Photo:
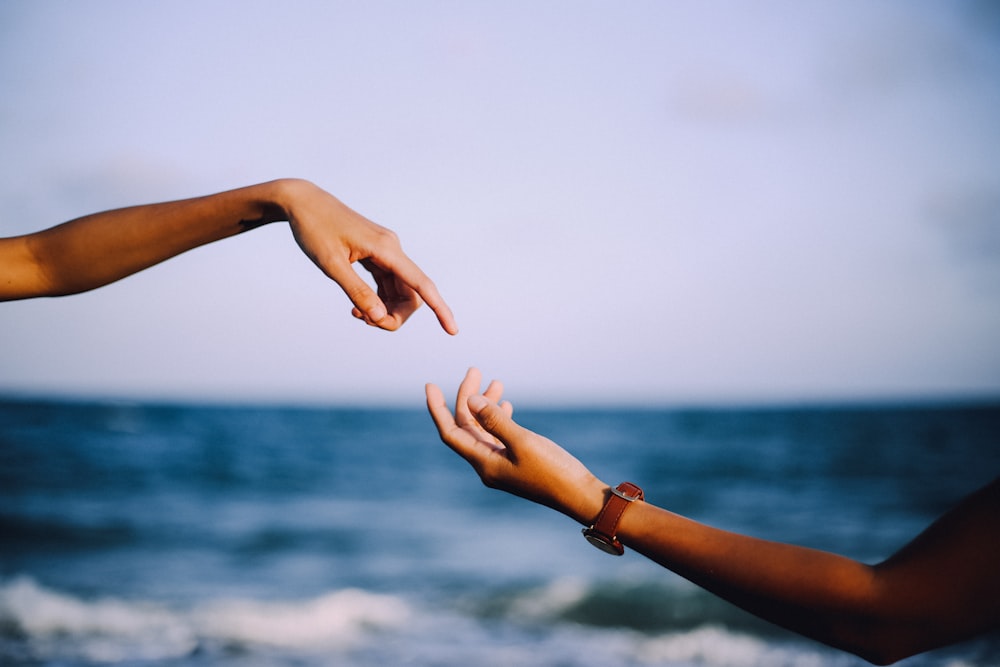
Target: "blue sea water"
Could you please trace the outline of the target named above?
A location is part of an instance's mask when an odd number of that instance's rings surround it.
[[[482,486],[468,465],[440,443],[428,416],[421,410],[77,402],[9,399],[0,402],[0,665],[90,665],[501,666],[834,666],[864,664],[859,660],[761,622],[629,551],[624,558],[608,557],[587,545],[570,519]],[[518,421],[562,443],[608,483],[629,479],[645,487],[649,501],[719,527],[834,551],[872,563],[890,555],[951,505],[1000,473],[1000,405],[884,406],[711,409],[520,410]],[[1000,638],[987,637],[904,661],[904,665],[972,667],[1000,664]]]

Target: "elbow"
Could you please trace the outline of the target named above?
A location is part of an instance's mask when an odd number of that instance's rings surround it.
[[[884,624],[872,623],[851,645],[842,647],[846,650],[874,665],[890,665],[931,648],[919,637],[913,635],[912,628],[888,627]]]
[[[891,665],[911,655],[900,652],[886,650],[881,647],[871,647],[871,648],[854,652],[857,656],[874,665]]]
[[[865,640],[855,643],[838,645],[834,643],[830,643],[834,648],[838,648],[854,655],[873,665],[891,665],[914,654],[914,651],[907,652],[892,644],[877,637],[873,636]]]

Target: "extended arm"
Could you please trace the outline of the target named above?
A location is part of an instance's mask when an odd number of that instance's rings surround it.
[[[450,333],[458,332],[453,316],[431,280],[403,253],[396,234],[362,217],[327,192],[304,180],[283,179],[187,200],[131,207],[89,215],[30,235],[0,239],[0,300],[73,294],[103,286],[199,246],[277,221],[288,221],[298,245],[323,272],[341,286],[354,305],[353,316],[389,331],[399,328],[424,300],[433,309],[442,327]],[[374,276],[378,291],[373,291],[354,271],[352,263],[359,262]]]
[[[966,499],[899,552],[879,565],[869,566],[838,555],[718,530],[638,500],[626,511],[618,527],[618,538],[625,544],[684,577],[759,616],[807,636],[881,664],[958,641],[1000,626],[1000,489],[1000,480]],[[480,375],[473,368],[462,383],[453,417],[438,387],[427,386],[427,404],[443,441],[470,463],[486,484],[552,507],[585,525],[591,525],[611,490],[559,445],[514,423],[510,403],[498,403],[503,388],[495,382],[479,395]]]
[[[966,499],[891,558],[873,567],[835,554],[749,537],[708,527],[646,503],[638,503],[625,514],[619,527],[619,539],[642,554],[752,613],[804,635],[858,655],[874,663],[887,664],[911,655],[957,642],[1000,627],[1000,485],[997,481]]]

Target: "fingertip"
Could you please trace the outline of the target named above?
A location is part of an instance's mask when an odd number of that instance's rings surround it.
[[[450,335],[456,335],[459,329],[451,309],[441,296],[433,282],[414,265],[414,268],[422,275],[422,281],[418,283],[411,283],[410,286],[424,303],[428,305],[435,314],[442,328]]]
[[[487,406],[489,402],[482,394],[476,394],[469,397],[467,401],[467,404],[470,410],[477,413]]]
[[[356,307],[354,307],[351,312],[351,316],[369,326],[379,328],[385,328],[384,324],[373,321],[365,312]]]
[[[457,335],[460,331],[456,322],[449,312],[447,317],[439,317],[439,322],[446,333],[453,336]]]
[[[442,329],[451,336],[457,335],[459,329],[453,315],[446,305],[441,308],[432,308]]]
[[[379,323],[383,321],[388,314],[386,306],[380,301],[379,301],[368,308],[366,314],[367,318],[374,323]]]

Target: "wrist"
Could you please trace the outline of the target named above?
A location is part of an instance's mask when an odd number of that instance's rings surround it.
[[[599,515],[612,491],[610,486],[592,475],[587,481],[578,487],[572,511],[567,513],[579,523],[585,526],[592,525],[595,519]]]
[[[302,184],[308,183],[297,179],[279,179],[272,181],[261,183],[214,195],[214,199],[219,202],[217,208],[222,207],[232,211],[237,217],[240,232],[248,231],[271,223],[282,221],[291,221],[293,205],[300,195]]]
[[[621,556],[624,552],[624,546],[618,537],[619,527],[622,518],[633,502],[640,501],[644,498],[643,490],[632,482],[623,482],[613,489],[601,511],[593,523],[582,531],[587,541],[602,551],[614,555]]]
[[[261,185],[264,190],[261,202],[262,208],[269,209],[274,212],[281,212],[277,220],[290,221],[294,219],[296,209],[301,207],[301,203],[312,197],[319,188],[309,181],[297,178],[281,178]]]

